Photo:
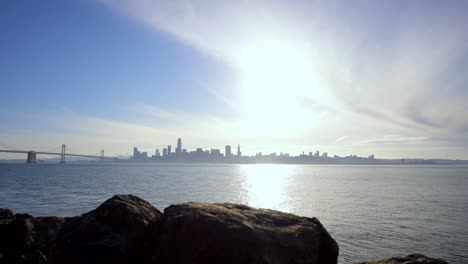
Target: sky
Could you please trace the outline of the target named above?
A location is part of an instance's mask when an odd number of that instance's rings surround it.
[[[61,144],[66,144],[68,151],[85,154],[98,154],[103,148],[107,155],[127,155],[136,146],[151,153],[156,149],[175,144],[180,136],[184,148],[220,148],[240,144],[243,154],[285,152],[295,155],[316,150],[342,156],[353,154],[364,156],[375,154],[376,158],[437,158],[468,159],[468,15],[468,2],[463,0],[435,1],[428,0],[400,1],[307,1],[241,0],[237,1],[181,0],[110,0],[44,1],[4,0],[0,3],[0,148],[59,152]],[[0,154],[0,158],[22,158],[14,155]]]

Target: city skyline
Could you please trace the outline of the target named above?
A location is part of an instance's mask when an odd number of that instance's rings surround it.
[[[235,157],[257,157],[268,156],[293,157],[294,154],[279,152],[264,153],[260,152],[256,152],[255,155],[242,155],[240,144],[237,144],[237,151],[235,155],[232,153],[232,149],[231,145],[224,145],[224,153],[218,148],[210,148],[205,150],[201,147],[197,147],[193,150],[187,149],[182,147],[182,138],[177,138],[177,147],[173,152],[171,143],[164,148],[157,148],[153,149],[153,155],[151,155],[151,151],[140,151],[137,146],[133,147],[133,154],[130,158],[134,160],[145,160],[159,158],[175,158],[185,156],[192,154],[198,154],[202,153],[208,155],[212,157],[222,157],[226,158]],[[316,150],[314,151],[309,151],[307,156],[318,158],[328,158],[328,152],[324,152],[320,155],[320,150]],[[374,159],[376,155],[372,154],[367,157],[370,159]],[[347,157],[356,157],[356,154],[351,154]],[[301,155],[300,153],[299,156],[306,156],[303,150]],[[338,155],[334,155],[334,157],[339,157]]]
[[[224,154],[221,149],[213,148],[205,149],[198,147],[193,150],[183,148],[182,142],[182,138],[177,138],[177,146],[175,151],[171,151],[173,145],[169,145],[161,151],[157,147],[153,153],[146,151],[140,151],[137,146],[133,148],[133,155],[129,157],[129,161],[139,162],[162,163],[205,163],[238,164],[330,164],[340,164],[393,165],[454,165],[458,164],[461,165],[468,164],[468,160],[429,159],[423,159],[403,157],[396,159],[378,159],[373,153],[365,157],[361,157],[355,154],[345,155],[347,156],[329,155],[327,151],[322,152],[319,150],[299,153],[298,155],[287,153],[279,152],[266,153],[258,152],[254,155],[242,155],[240,144],[237,144],[237,152],[233,155],[231,145],[225,145],[224,150]],[[126,162],[126,160],[118,160],[121,162]]]
[[[382,158],[398,158],[402,157],[468,159],[468,91],[466,87],[468,70],[468,31],[467,2],[463,1],[302,1],[195,1],[93,0],[30,2],[7,0],[0,2],[0,94],[0,148],[54,150],[64,142],[77,153],[94,153],[96,149],[105,149],[108,155],[132,154],[132,145],[150,148],[154,142],[172,142],[174,135],[179,135],[187,141],[187,148],[208,147],[223,149],[226,142],[241,142],[243,155],[280,151],[291,153],[321,149],[342,156],[354,153],[359,156],[375,155]],[[16,158],[13,154],[0,154],[0,159]],[[232,144],[232,153],[237,154],[237,146]]]
[[[304,152],[297,155],[288,153],[279,152],[266,153],[258,152],[253,155],[242,155],[240,144],[237,144],[237,152],[233,155],[231,145],[225,145],[224,149],[224,153],[218,148],[213,148],[205,149],[198,147],[193,150],[187,149],[182,147],[182,138],[177,138],[177,146],[175,151],[171,151],[172,145],[168,145],[161,152],[159,148],[155,148],[153,156],[149,151],[140,151],[137,146],[133,148],[133,155],[129,157],[129,160],[134,162],[165,163],[177,163],[181,164],[200,163],[231,164],[344,164],[383,165],[464,165],[468,164],[468,160],[429,159],[408,158],[390,159],[378,159],[373,153],[365,157],[361,157],[355,154],[351,154],[346,156],[330,155],[325,151],[320,153],[320,150]],[[126,160],[119,160],[119,162],[126,162]]]

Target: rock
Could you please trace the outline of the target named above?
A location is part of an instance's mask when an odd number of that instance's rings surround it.
[[[139,197],[131,195],[116,195],[105,202],[97,208],[94,212],[97,220],[103,223],[107,223],[111,225],[120,226],[131,226],[134,228],[144,228],[157,217],[161,216],[161,213],[149,203]]]
[[[148,263],[150,255],[149,249],[150,233],[146,232],[146,229],[150,223],[158,220],[162,214],[149,203],[133,195],[116,195],[102,204],[96,209],[79,217],[70,218],[66,220],[60,231],[60,235],[56,239],[52,241],[47,253],[49,263]]]
[[[35,217],[34,220],[34,225],[36,236],[36,241],[39,247],[43,250],[53,241],[59,238],[63,226],[68,218],[58,217]]]
[[[440,259],[431,258],[420,254],[411,254],[405,257],[395,257],[381,260],[377,260],[365,262],[357,262],[354,264],[448,264],[444,260]]]
[[[18,213],[14,215],[14,218],[19,219],[24,219],[33,218],[33,216],[25,213]]]
[[[133,195],[116,195],[102,204],[94,210],[77,217],[36,217],[26,214],[15,214],[7,209],[0,209],[0,264],[9,263],[39,264],[50,263],[70,264],[107,263],[119,264],[130,263],[294,263],[318,263],[322,264],[337,263],[338,247],[336,243],[316,218],[307,218],[265,209],[255,209],[244,205],[191,203],[169,206],[164,215],[147,202]]]
[[[18,218],[10,222],[7,227],[7,231],[4,237],[8,243],[8,247],[23,251],[28,251],[32,249],[35,245],[36,239],[34,228],[34,222],[32,218]]]
[[[0,219],[0,223],[2,223],[1,221],[6,221],[13,220],[14,218],[13,212],[9,209],[4,208],[0,208]]]
[[[2,254],[2,263],[26,263],[27,259],[27,255],[31,254],[33,252],[36,245],[36,238],[34,230],[34,222],[32,218],[22,218],[16,219],[16,218],[5,224],[0,224],[0,251]]]
[[[242,205],[228,204],[217,204],[187,203],[185,204],[173,205],[165,209],[163,218],[156,228],[155,234],[156,240],[153,251],[152,263],[294,263],[327,264],[337,263],[338,251],[338,245],[316,218],[306,218],[271,210],[257,209]]]
[[[29,259],[28,263],[31,264],[43,264],[47,263],[47,259],[45,255],[43,255],[38,249]]]

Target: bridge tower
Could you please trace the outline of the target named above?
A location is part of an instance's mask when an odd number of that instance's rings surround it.
[[[34,151],[29,151],[27,154],[27,159],[26,163],[37,163],[36,156],[36,152]]]
[[[61,153],[61,159],[60,163],[65,163],[65,148],[66,148],[65,144],[62,144]]]
[[[104,158],[104,150],[101,150],[101,160],[105,159]]]

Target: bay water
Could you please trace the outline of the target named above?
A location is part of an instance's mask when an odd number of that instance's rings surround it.
[[[134,194],[150,202],[161,211],[171,204],[193,201],[242,203],[255,207],[268,208],[310,217],[317,217],[338,243],[340,248],[339,263],[345,263],[412,253],[416,252],[444,259],[450,263],[468,263],[468,166],[374,166],[304,165],[190,165],[132,164],[0,164],[0,208],[11,208],[16,213],[27,213],[37,216],[74,216],[90,211],[115,194]]]

